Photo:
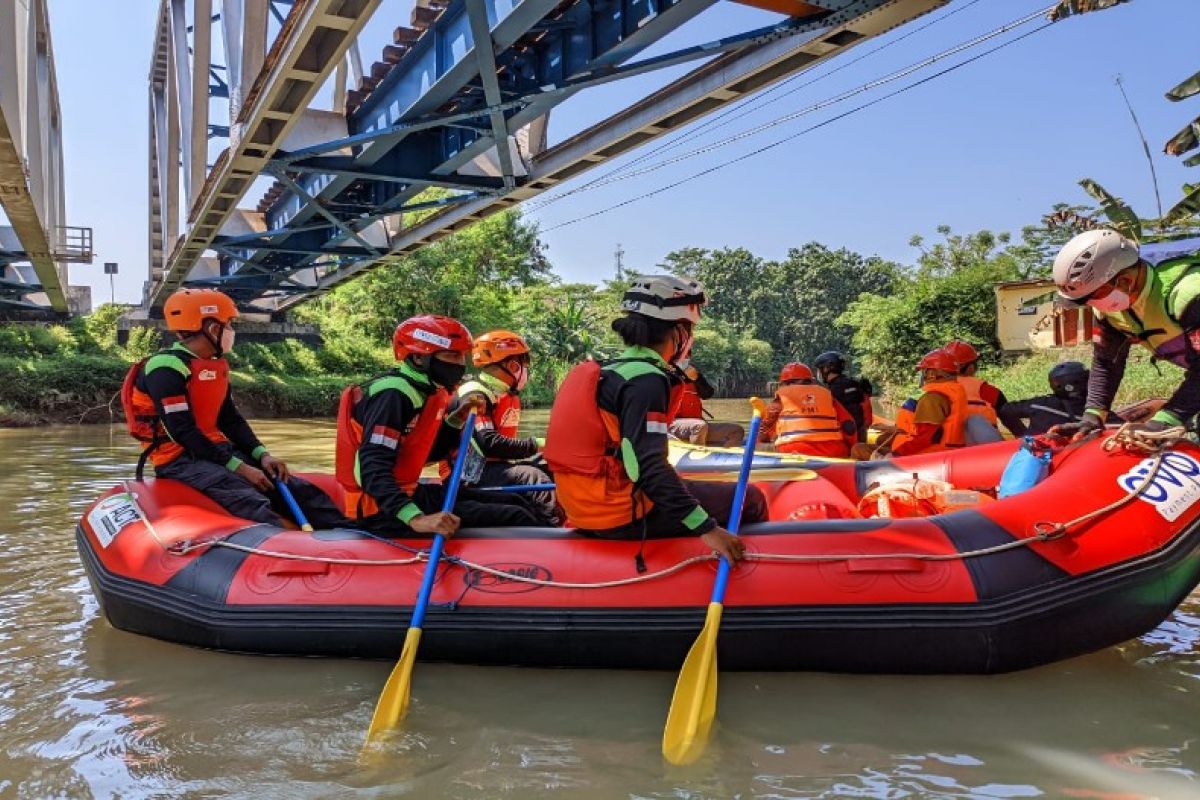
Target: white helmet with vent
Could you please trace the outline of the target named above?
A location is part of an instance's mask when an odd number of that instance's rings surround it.
[[[632,286],[623,295],[621,307],[624,311],[666,321],[687,321],[695,324],[700,321],[700,309],[706,302],[703,286],[696,280],[666,275],[642,275],[634,277]]]
[[[1061,296],[1070,300],[1085,298],[1110,281],[1121,271],[1135,265],[1139,260],[1139,252],[1137,243],[1112,230],[1102,228],[1087,231],[1075,236],[1061,249],[1053,264],[1053,279]]]

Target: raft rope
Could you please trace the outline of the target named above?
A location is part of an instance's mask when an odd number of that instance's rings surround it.
[[[1132,452],[1155,455],[1154,462],[1141,483],[1121,498],[1101,508],[1067,521],[1034,523],[1031,535],[1002,544],[955,553],[845,553],[809,554],[746,553],[745,561],[771,563],[826,563],[904,559],[928,562],[946,562],[977,558],[1061,539],[1077,528],[1131,502],[1150,486],[1162,466],[1164,456],[1172,445],[1186,439],[1187,431],[1180,426],[1157,432],[1146,432],[1124,425],[1103,444],[1104,449],[1110,452],[1120,447]],[[427,562],[430,553],[363,531],[355,532],[413,554],[407,559],[366,559],[308,555],[275,551],[216,539],[167,543],[161,538],[139,504],[128,480],[123,484],[141,520],[158,544],[171,554],[182,555],[213,547],[220,547],[278,559],[358,566],[401,566]],[[720,557],[714,552],[687,558],[662,569],[625,578],[595,582],[572,582],[523,576],[451,555],[441,556],[448,564],[508,581],[549,588],[589,590],[627,586],[667,577],[695,565],[716,560]]]

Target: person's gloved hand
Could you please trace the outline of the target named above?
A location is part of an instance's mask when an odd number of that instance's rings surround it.
[[[474,412],[477,416],[487,409],[487,402],[481,393],[472,392],[465,397],[460,399],[458,407],[451,414],[447,416],[446,420],[452,427],[461,429],[470,413]]]
[[[1047,435],[1065,439],[1078,440],[1083,438],[1098,430],[1102,430],[1104,426],[1102,421],[1096,416],[1086,412],[1079,422],[1065,423],[1054,426],[1047,430]]]

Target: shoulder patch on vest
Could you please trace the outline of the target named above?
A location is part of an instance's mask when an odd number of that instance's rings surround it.
[[[614,372],[627,381],[643,375],[655,375],[667,380],[666,374],[658,367],[651,363],[644,361],[625,361],[604,366],[603,369]]]
[[[144,367],[144,374],[148,374],[156,369],[165,368],[173,369],[186,378],[190,377],[191,372],[189,367],[179,356],[172,353],[159,353],[149,358]]]
[[[386,376],[373,381],[367,388],[367,395],[372,397],[384,391],[391,390],[400,391],[411,401],[415,409],[422,409],[426,400],[425,395],[404,378],[399,376]]]

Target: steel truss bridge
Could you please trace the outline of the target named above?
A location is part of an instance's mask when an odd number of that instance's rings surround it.
[[[661,55],[638,58],[645,49],[716,5],[718,0],[418,0],[407,25],[401,25],[367,71],[356,40],[381,0],[162,0],[150,76],[150,276],[143,301],[153,317],[169,294],[184,285],[219,286],[248,311],[274,315],[621,155],[943,5],[947,0],[743,0],[781,13],[774,24]],[[547,116],[557,104],[599,85],[679,65],[695,65],[689,72],[587,129],[547,147]],[[229,141],[209,166],[210,138]],[[334,111],[313,107],[323,86]],[[224,57],[213,58],[216,39]]]
[[[11,2],[0,1],[0,204],[8,223],[0,222],[0,316],[36,318],[90,310],[89,290],[67,286],[67,264],[92,262],[91,229],[66,226],[61,117],[46,0]]]

